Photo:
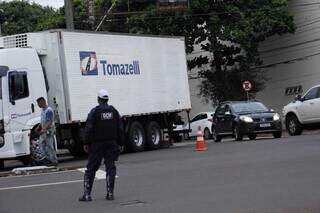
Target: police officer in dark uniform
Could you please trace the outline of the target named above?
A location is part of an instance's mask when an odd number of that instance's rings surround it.
[[[83,196],[79,198],[79,201],[92,201],[91,192],[96,172],[99,169],[102,159],[104,159],[106,174],[106,183],[107,191],[106,200],[114,200],[114,189],[116,173],[116,169],[115,162],[118,158],[119,153],[123,149],[124,137],[122,120],[117,110],[112,106],[108,104],[109,97],[106,90],[100,90],[98,96],[98,101],[99,105],[92,109],[89,114],[87,119],[85,131],[85,139],[84,150],[89,154],[87,166],[84,177],[84,192]]]

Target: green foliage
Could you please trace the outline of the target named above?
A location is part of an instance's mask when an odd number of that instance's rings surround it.
[[[196,57],[188,62],[189,68],[200,68],[199,76],[202,82],[200,89],[200,94],[208,100],[215,102],[230,100],[241,100],[246,98],[246,94],[242,91],[242,82],[249,79],[253,84],[252,96],[263,88],[264,84],[264,77],[262,72],[256,67],[262,64],[258,50],[259,44],[267,38],[274,35],[282,35],[288,33],[293,33],[295,29],[293,18],[287,11],[287,0],[227,0],[223,1],[201,0],[190,1],[190,8],[184,12],[157,12],[154,7],[147,8],[146,13],[129,17],[127,23],[127,27],[131,33],[141,33],[167,35],[185,36],[186,40],[187,52],[190,53],[194,50],[194,44],[200,45],[204,54],[200,54]],[[211,58],[208,57],[208,51]]]
[[[35,4],[31,4],[24,0],[25,1],[20,1],[0,2],[0,6],[2,19],[0,20],[2,28],[2,34],[7,35],[28,32],[33,31],[44,30],[54,28],[60,28],[65,26],[64,22],[64,18],[62,14],[49,7],[43,7],[39,5]]]
[[[200,68],[199,77],[202,82],[200,92],[202,96],[215,102],[227,100],[237,100],[246,98],[241,88],[242,82],[249,79],[253,84],[252,96],[263,88],[264,82],[263,73],[256,67],[262,64],[258,50],[259,44],[267,38],[274,35],[283,35],[287,33],[293,33],[295,29],[293,18],[287,11],[288,0],[226,0],[222,1],[204,0],[189,0],[189,8],[185,11],[171,11],[161,12],[156,9],[156,0],[137,1],[129,0],[95,0],[95,6],[94,19],[89,20],[88,7],[83,0],[73,0],[75,29],[92,30],[96,28],[113,3],[117,4],[101,26],[100,31],[121,32],[127,33],[184,36],[186,41],[187,54],[193,52],[195,44],[201,46],[201,51],[196,57],[188,62],[189,69]],[[51,8],[29,3],[25,1],[0,2],[0,7],[4,12],[0,14],[3,34],[12,34],[65,27],[64,18],[64,8],[57,10]]]

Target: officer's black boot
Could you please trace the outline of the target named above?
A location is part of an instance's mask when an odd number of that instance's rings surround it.
[[[107,192],[106,199],[109,200],[114,200],[114,191],[115,177],[108,175],[107,174],[106,182],[107,188]]]
[[[92,187],[94,179],[95,178],[91,178],[85,174],[84,177],[84,192],[83,197],[82,195],[79,199],[79,201],[89,202],[87,201],[92,201],[91,194]]]
[[[106,199],[109,200],[114,200],[114,189],[116,173],[116,168],[113,162],[111,165],[107,167],[106,172],[106,182],[107,192]]]

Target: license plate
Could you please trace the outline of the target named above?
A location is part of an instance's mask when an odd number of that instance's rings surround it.
[[[260,127],[270,127],[272,125],[269,123],[263,123],[265,124],[260,124]]]

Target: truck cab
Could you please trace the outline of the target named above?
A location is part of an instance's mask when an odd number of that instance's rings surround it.
[[[36,99],[40,97],[47,98],[42,68],[38,55],[35,49],[29,48],[13,48],[9,49],[0,49],[0,85],[1,91],[0,98],[0,160],[19,158],[30,155],[30,131],[40,123],[40,119],[41,109],[37,106]]]

